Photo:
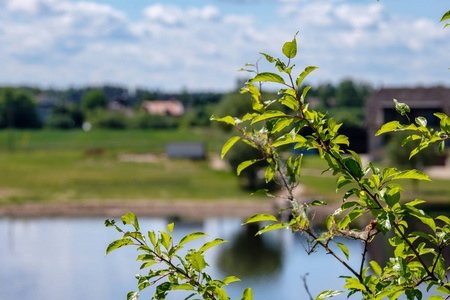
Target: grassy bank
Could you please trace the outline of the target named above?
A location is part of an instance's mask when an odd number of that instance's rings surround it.
[[[219,143],[210,130],[180,131],[137,131],[59,131],[41,130],[39,131],[12,131],[14,143],[8,150],[8,139],[11,139],[11,133],[6,131],[0,131],[0,204],[20,203],[30,201],[48,202],[106,200],[128,200],[141,199],[170,201],[183,199],[200,200],[249,199],[249,193],[240,189],[238,178],[229,172],[210,169],[209,161],[168,160],[163,155],[166,142],[174,141],[205,141],[208,149],[211,153],[218,153]],[[122,161],[121,154],[152,153],[156,155],[151,161],[144,162]]]

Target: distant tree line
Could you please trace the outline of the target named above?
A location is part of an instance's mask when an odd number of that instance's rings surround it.
[[[131,128],[170,128],[198,126],[210,126],[209,116],[218,111],[228,114],[237,115],[240,110],[248,112],[248,106],[252,104],[247,95],[242,95],[237,92],[223,93],[182,91],[178,93],[169,93],[156,90],[138,89],[130,92],[126,87],[106,85],[99,87],[91,87],[60,89],[45,89],[30,87],[0,87],[0,128],[43,128],[41,127],[64,129],[78,128],[82,127],[84,122],[88,122],[95,128],[114,128],[118,129]],[[372,91],[372,87],[368,84],[358,83],[348,79],[343,81],[336,85],[328,83],[315,86],[310,90],[310,95],[315,98],[314,102],[318,109],[329,111],[333,113],[338,122],[344,121],[355,126],[362,126],[364,117],[363,112],[364,101]],[[180,100],[185,108],[185,113],[182,117],[151,115],[140,110],[141,102],[147,100],[167,100],[172,98]]]

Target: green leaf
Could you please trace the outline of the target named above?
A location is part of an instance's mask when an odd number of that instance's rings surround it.
[[[169,233],[172,233],[173,232],[174,224],[175,223],[171,223],[167,225],[167,229]]]
[[[226,154],[229,150],[237,141],[241,139],[239,136],[235,136],[231,138],[224,144],[224,145],[221,152],[221,159],[223,159]]]
[[[225,291],[225,290],[219,287],[216,287],[215,290],[214,295],[218,297],[219,300],[229,300],[229,299],[226,292]]]
[[[450,218],[446,217],[448,216],[441,215],[435,218],[444,222],[448,225],[450,225]]]
[[[133,226],[137,232],[139,230],[139,226],[137,218],[135,215],[135,214],[129,212],[121,217],[121,221],[122,220],[124,225],[129,224],[133,225]]]
[[[248,80],[248,82],[273,82],[285,84],[285,82],[283,78],[279,75],[275,73],[267,72],[263,72],[258,74],[252,79]]]
[[[242,296],[243,296],[241,300],[253,300],[253,293],[251,289],[252,288],[246,288],[243,293]]]
[[[445,146],[445,142],[443,141],[442,140],[439,144],[439,145],[438,149],[440,154],[443,154]]]
[[[189,234],[185,236],[180,240],[179,244],[180,246],[188,242],[198,238],[207,236],[207,234],[200,232],[195,232],[190,234]]]
[[[254,222],[269,221],[273,221],[278,222],[277,218],[275,216],[268,214],[255,214],[247,219],[243,224],[253,223]]]
[[[435,295],[430,297],[426,300],[443,300],[445,299],[444,296],[439,295]]]
[[[187,255],[186,254],[186,259],[190,261],[193,267],[196,271],[201,272],[206,266],[207,265],[203,254],[199,252],[194,252]]]
[[[325,201],[314,200],[310,205],[313,206],[320,206],[327,205],[327,202]]]
[[[237,175],[239,176],[242,171],[246,168],[259,161],[261,160],[259,159],[251,159],[253,160],[248,160],[243,162],[238,165],[237,170]]]
[[[129,292],[127,295],[127,300],[137,300],[139,296],[139,293],[137,292]]]
[[[170,235],[165,232],[160,231],[162,232],[160,232],[161,236],[161,244],[168,250],[169,250],[171,241],[172,239]]]
[[[276,60],[271,56],[261,52],[259,53],[262,54],[264,57],[265,55],[266,60],[271,63],[275,62]]]
[[[423,117],[416,117],[415,120],[416,124],[420,126],[425,127],[427,126],[427,120]]]
[[[396,111],[402,115],[402,116],[405,115],[410,112],[410,110],[409,106],[404,103],[400,103],[395,99],[393,99],[394,103],[395,103],[395,107]]]
[[[153,265],[157,263],[156,261],[150,261],[143,263],[140,268],[141,269],[143,269]]]
[[[341,243],[337,243],[337,246],[341,249],[345,256],[346,256],[347,260],[349,259],[349,251],[347,247],[343,244]]]
[[[134,243],[131,239],[127,238],[123,238],[125,239],[121,239],[114,241],[108,245],[105,256],[106,255],[112,251],[124,246],[129,245],[133,245]]]
[[[331,290],[327,290],[322,292],[314,299],[317,300],[325,299],[329,298],[334,297],[338,295],[343,293],[343,291]]]
[[[273,166],[271,165],[269,165],[266,170],[265,173],[265,177],[266,183],[268,183],[272,180],[274,175],[275,175],[275,170]]]
[[[296,85],[299,87],[305,78],[313,71],[319,68],[315,66],[309,66],[304,69],[304,70],[299,76],[296,80]]]
[[[171,290],[185,290],[189,291],[190,290],[195,290],[195,288],[191,285],[187,283],[183,283],[178,285],[173,285],[171,288]]]
[[[392,121],[383,125],[379,131],[374,135],[377,136],[381,134],[395,131],[400,128],[401,128],[401,124],[397,121]]]
[[[271,118],[277,117],[286,116],[286,114],[280,111],[274,110],[269,110],[262,114],[257,117],[255,117],[251,123],[252,124],[253,124],[262,120],[265,120]]]
[[[224,243],[228,241],[221,239],[218,238],[214,240],[206,243],[201,247],[198,251],[202,253],[211,248],[222,243]]]
[[[357,161],[350,157],[346,158],[343,161],[345,165],[352,175],[356,177],[359,181],[364,175],[362,171],[361,166]]]
[[[377,225],[378,228],[383,234],[384,235],[389,231],[392,229],[395,219],[395,217],[392,213],[388,212],[383,212],[378,216]]]
[[[225,122],[226,123],[234,126],[235,124],[236,126],[236,122],[234,118],[230,116],[225,116],[227,117],[220,118],[215,115],[212,115],[210,118],[211,121]]]
[[[260,235],[266,232],[279,229],[287,228],[287,224],[277,223],[276,224],[272,224],[264,227],[259,230],[256,234],[256,235]]]
[[[225,278],[221,281],[225,284],[223,285],[228,285],[230,283],[238,281],[241,281],[238,277],[234,276],[229,276]]]
[[[412,170],[403,171],[393,177],[392,180],[403,179],[411,179],[426,180],[431,181],[431,179],[427,175],[422,172],[414,169]]]
[[[288,58],[290,59],[295,57],[297,53],[297,44],[295,36],[294,38],[291,42],[287,42],[283,45],[282,50],[283,54]]]
[[[382,273],[382,269],[379,264],[375,261],[370,261],[370,264],[375,274],[379,277],[381,277]]]
[[[446,20],[450,19],[450,10],[446,12],[441,19],[440,22],[442,22]]]

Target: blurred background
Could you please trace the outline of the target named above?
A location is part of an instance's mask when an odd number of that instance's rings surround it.
[[[277,193],[276,187],[266,185],[260,171],[265,165],[255,165],[236,177],[235,171],[240,161],[258,157],[247,145],[239,144],[220,161],[220,148],[233,134],[232,128],[209,122],[211,114],[241,116],[252,108],[249,96],[238,92],[252,73],[237,71],[247,63],[256,63],[263,52],[276,57],[282,57],[281,46],[296,35],[299,50],[294,62],[299,72],[309,65],[320,67],[305,80],[312,87],[308,95],[312,107],[325,111],[344,124],[341,131],[350,137],[351,149],[381,166],[391,164],[401,168],[416,168],[426,171],[434,181],[427,183],[405,182],[404,199],[420,198],[430,201],[429,212],[448,209],[450,171],[447,166],[447,154],[439,155],[433,148],[409,162],[407,149],[398,147],[401,139],[389,136],[372,138],[383,123],[397,119],[392,98],[410,104],[413,116],[425,116],[430,126],[439,126],[433,112],[450,113],[449,66],[450,33],[438,21],[449,8],[445,0],[423,1],[327,0],[310,1],[294,0],[177,0],[159,1],[137,0],[0,0],[0,233],[4,241],[0,245],[0,299],[125,299],[127,292],[135,289],[134,275],[139,267],[132,264],[134,251],[102,257],[108,243],[119,237],[103,227],[103,220],[133,211],[150,227],[163,229],[166,222],[174,221],[181,232],[204,231],[212,236],[230,239],[229,245],[211,254],[212,273],[221,276],[233,274],[249,279],[232,292],[238,298],[244,287],[252,284],[258,299],[273,299],[277,296],[268,292],[266,280],[279,284],[286,292],[280,299],[301,299],[305,292],[302,277],[309,273],[310,289],[315,295],[322,291],[323,271],[331,261],[305,259],[302,237],[277,235],[254,239],[252,229],[239,226],[242,219],[255,213],[274,212],[285,204],[250,193],[262,187]],[[302,201],[325,200],[333,207],[339,204],[343,195],[335,192],[335,178],[319,175],[327,166],[313,153],[305,153],[302,181],[297,193]],[[277,91],[266,87],[265,98],[275,100]],[[260,71],[276,71],[262,60],[258,62]],[[341,283],[330,274],[330,288],[338,288]],[[293,268],[287,261],[294,261],[303,267]],[[359,254],[358,243],[349,246]]]

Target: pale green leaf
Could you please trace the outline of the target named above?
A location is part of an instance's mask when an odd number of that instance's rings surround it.
[[[319,68],[315,66],[309,66],[305,68],[296,80],[296,85],[299,86],[300,86],[304,79],[313,71]]]
[[[411,179],[426,180],[431,181],[431,179],[427,175],[422,172],[414,169],[412,170],[403,171],[396,175],[392,178],[393,180],[402,179]]]
[[[254,222],[269,221],[273,221],[277,222],[278,221],[276,217],[272,215],[268,214],[255,214],[247,219],[243,224],[253,223]]]
[[[286,116],[286,114],[280,111],[272,110],[270,110],[254,118],[251,124],[253,124],[259,121],[264,120],[275,117]]]
[[[189,234],[182,238],[179,243],[180,246],[188,242],[198,238],[207,236],[207,234],[200,232],[196,232]]]
[[[199,252],[203,252],[217,245],[227,242],[226,240],[220,239],[218,238],[214,240],[206,243],[199,249]]]
[[[124,225],[129,224],[133,225],[137,232],[139,230],[139,226],[137,218],[135,214],[129,212],[121,217],[121,221],[122,220]]]
[[[129,292],[127,295],[127,300],[137,300],[139,296],[139,293],[137,292]]]
[[[382,273],[382,269],[380,265],[375,261],[370,261],[370,264],[375,274],[379,277],[381,277]]]
[[[191,285],[187,283],[183,283],[178,285],[174,285],[170,288],[173,290],[187,290],[187,291],[191,290],[195,290],[195,288]]]
[[[260,52],[260,54],[261,54],[265,57],[268,62],[272,63],[276,61],[273,57],[267,54]]]
[[[230,283],[238,281],[241,281],[238,277],[234,276],[229,276],[225,278],[221,281],[226,285],[228,285]]]
[[[288,58],[290,59],[295,57],[297,53],[297,43],[295,37],[294,38],[291,42],[287,42],[283,45],[282,50],[283,54]]]
[[[226,154],[229,150],[235,143],[241,139],[239,136],[235,136],[231,138],[224,144],[224,145],[221,152],[221,159],[223,159]]]
[[[285,82],[283,78],[279,75],[275,73],[267,72],[263,72],[258,74],[252,79],[248,80],[248,82],[273,82],[285,84]]]
[[[259,159],[255,159],[251,160],[248,160],[243,162],[238,165],[237,170],[237,175],[241,175],[239,174],[246,168],[259,161],[261,160]]]
[[[171,223],[167,225],[167,229],[169,233],[173,232],[174,224],[175,223]]]
[[[134,243],[131,239],[127,238],[123,238],[125,239],[121,239],[114,241],[108,245],[105,256],[106,255],[112,251],[124,246],[129,245],[133,245]]]
[[[343,291],[331,290],[327,290],[322,292],[314,299],[317,300],[325,299],[329,298],[334,297],[338,295],[343,293]]]
[[[349,259],[349,251],[347,247],[343,244],[341,243],[337,243],[337,246],[341,249],[345,256],[346,256],[347,260]]]
[[[253,300],[253,293],[251,289],[252,288],[246,288],[243,293],[242,296],[243,296],[241,300]]]
[[[210,118],[211,121],[225,122],[226,123],[234,126],[236,123],[234,118],[230,116],[225,116],[227,117],[220,118],[215,115],[212,115]]]
[[[384,133],[391,132],[395,131],[401,127],[401,124],[397,121],[392,121],[383,125],[379,131],[374,135],[377,136]]]
[[[259,230],[256,235],[260,235],[266,232],[279,229],[287,228],[287,225],[280,223],[275,223],[277,224],[272,224],[264,227]]]

